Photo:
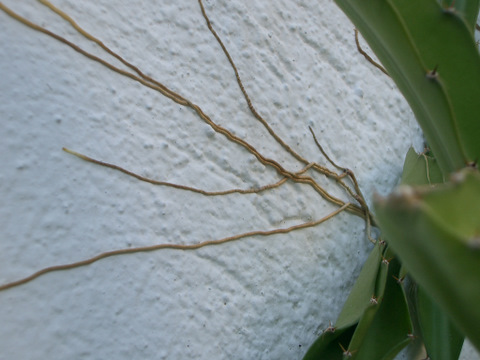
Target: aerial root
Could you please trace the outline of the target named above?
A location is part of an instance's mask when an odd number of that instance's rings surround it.
[[[179,189],[193,192],[208,196],[217,196],[233,194],[233,193],[248,194],[259,193],[263,191],[279,187],[285,183],[290,178],[284,177],[277,182],[257,188],[247,189],[232,189],[221,191],[209,191],[179,184],[155,180],[150,178],[145,177],[116,165],[97,160],[64,147],[62,150],[83,160],[102,166],[116,170],[126,174],[139,180],[145,182],[155,185],[171,187]],[[310,164],[305,167],[295,174],[299,175],[304,173],[314,165]]]
[[[365,58],[365,59],[384,73],[385,75],[390,76],[384,67],[371,58],[362,48],[359,42],[358,35],[359,31],[355,28],[354,30],[355,34],[355,40],[357,48],[357,49],[361,55],[362,54]]]
[[[135,71],[138,75],[129,72],[119,68],[96,56],[86,51],[64,38],[38,25],[33,23],[17,14],[0,3],[0,8],[18,21],[32,28],[56,39],[69,46],[81,54],[105,66],[111,70],[138,82],[145,86],[157,91],[163,95],[179,104],[190,108],[215,131],[225,136],[231,141],[243,147],[252,154],[265,166],[273,167],[279,174],[296,182],[310,185],[321,196],[328,201],[338,206],[342,206],[345,202],[333,196],[327,192],[310,177],[306,176],[301,176],[284,168],[277,162],[262,155],[250,144],[216,123],[207,115],[203,111],[199,106],[171,90],[159,82],[145,75],[136,67],[109,49],[109,54],[113,54],[117,59],[121,59],[123,63]],[[102,42],[84,30],[66,15],[47,1],[43,0],[42,3],[52,9],[63,18],[70,22],[74,28],[82,34],[88,34],[87,39],[103,45],[101,46],[107,48]],[[362,209],[355,204],[351,204],[346,210],[360,217],[366,217]],[[323,173],[324,168],[314,164],[313,168]],[[325,171],[325,175],[332,177],[332,171]]]
[[[310,163],[308,161],[296,152],[287,144],[283,140],[271,127],[265,119],[258,113],[253,104],[244,86],[240,76],[237,68],[232,58],[223,42],[219,36],[214,29],[207,14],[203,5],[202,0],[198,0],[201,10],[203,16],[207,24],[208,28],[215,38],[219,44],[228,60],[235,74],[236,80],[239,87],[244,97],[248,107],[250,111],[253,115],[267,130],[276,141],[289,153],[298,160],[306,164]]]
[[[342,167],[338,165],[330,158],[321,145],[317,139],[316,135],[311,127],[308,127],[313,137],[315,143],[319,149],[322,154],[332,166],[342,171],[342,175],[339,176],[337,180],[347,191],[353,198],[357,200],[363,210],[365,215],[366,227],[366,233],[367,237],[372,243],[376,243],[376,241],[371,235],[371,229],[372,221],[374,221],[373,215],[371,213],[363,195],[358,184],[358,182],[352,170]],[[340,180],[345,177],[348,176],[348,177],[354,186],[355,192],[342,181]]]
[[[316,226],[332,218],[347,208],[349,204],[348,202],[341,207],[321,219],[292,226],[287,228],[283,228],[265,231],[252,231],[216,240],[211,240],[189,245],[173,244],[163,244],[114,250],[101,253],[88,259],[67,264],[53,266],[44,268],[22,279],[5,284],[0,286],[0,291],[6,290],[15,287],[25,284],[39,277],[48,273],[72,269],[89,265],[106,258],[110,257],[143,252],[150,252],[164,249],[187,250],[193,250],[208,246],[218,245],[238,240],[249,237],[258,236],[269,236],[277,234],[283,234],[298,230]]]
[[[318,225],[337,215],[344,210],[366,219],[367,237],[375,243],[369,232],[374,221],[358,185],[354,173],[350,170],[337,165],[326,153],[318,141],[312,129],[310,129],[315,142],[320,151],[330,164],[341,173],[333,171],[317,163],[308,161],[296,152],[281,139],[262,116],[256,110],[242,82],[236,66],[228,51],[213,27],[206,13],[201,0],[198,0],[203,16],[210,31],[218,42],[234,71],[237,83],[253,116],[264,126],[271,135],[284,149],[304,166],[300,171],[289,171],[276,161],[264,156],[250,144],[216,123],[198,106],[153,78],[145,74],[137,67],[110,49],[100,40],[84,30],[68,15],[56,7],[47,0],[38,0],[66,21],[81,35],[100,46],[104,51],[118,60],[133,72],[119,68],[105,60],[90,53],[64,38],[18,15],[0,2],[0,9],[18,21],[67,45],[79,53],[117,73],[140,83],[158,92],[175,102],[192,110],[205,122],[212,127],[214,131],[223,135],[229,140],[241,146],[256,157],[260,163],[266,166],[273,167],[282,178],[277,182],[253,189],[233,189],[221,191],[209,191],[183,185],[151,179],[125,169],[119,166],[94,159],[64,147],[63,150],[83,160],[119,171],[142,181],[155,185],[166,186],[210,196],[225,195],[236,193],[247,194],[258,193],[279,187],[289,180],[295,182],[309,185],[322,197],[339,208],[323,218],[316,221],[308,222],[282,229],[277,229],[266,231],[253,231],[217,240],[211,240],[189,245],[171,244],[163,244],[141,247],[122,249],[105,252],[85,260],[68,264],[49,267],[43,269],[25,278],[0,286],[0,291],[27,283],[47,273],[85,266],[105,258],[115,256],[140,252],[147,252],[165,249],[192,250],[207,246],[217,245],[253,236],[266,236],[285,233]],[[309,169],[336,181],[347,193],[351,198],[357,201],[359,205],[349,202],[345,202],[331,195],[311,177],[306,174]],[[362,50],[358,41],[358,33],[355,29],[355,37],[358,49],[366,58],[370,62],[385,73],[384,69],[376,63]],[[344,182],[345,177],[352,183],[353,189]]]
[[[206,22],[208,28],[218,42],[229,62],[234,72],[237,83],[244,97],[251,112],[257,120],[259,120],[276,141],[289,153],[297,159],[305,164],[309,164],[309,162],[296,152],[278,136],[268,123],[257,111],[253,105],[240,77],[238,70],[232,58],[223,42],[214,29],[203,5],[202,0],[198,0],[202,14]],[[318,147],[327,160],[335,167],[343,172],[342,174],[338,174],[316,163],[312,163],[312,168],[322,174],[335,179],[355,200],[359,195],[363,200],[363,195],[361,193],[355,177],[352,171],[336,165],[325,152],[317,140],[311,128],[309,128]],[[348,176],[354,184],[356,191],[356,195],[342,180],[342,178]],[[366,208],[366,203],[363,201],[362,208]]]
[[[137,179],[154,185],[171,187],[202,194],[208,196],[216,196],[232,194],[234,193],[247,194],[257,193],[279,187],[285,183],[288,180],[299,183],[306,183],[311,185],[319,192],[323,192],[325,197],[330,195],[310,177],[300,176],[315,166],[315,163],[310,163],[302,169],[294,173],[295,177],[284,177],[280,180],[278,182],[266,185],[259,188],[245,189],[233,189],[221,191],[208,191],[183,185],[151,179],[125,169],[120,166],[100,161],[64,147],[63,150],[83,160],[119,171]],[[347,210],[352,212],[358,208],[353,204],[349,203]],[[359,196],[356,194],[352,197],[358,201]],[[339,206],[346,204],[338,200],[341,204],[335,203]]]

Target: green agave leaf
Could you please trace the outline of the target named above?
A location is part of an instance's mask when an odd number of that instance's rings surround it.
[[[417,53],[423,65],[430,69],[437,68],[436,77],[433,82],[443,93],[451,111],[451,126],[455,132],[451,135],[457,138],[460,147],[464,153],[465,163],[476,161],[480,154],[480,143],[478,139],[480,132],[480,123],[478,119],[478,110],[480,110],[480,86],[478,80],[480,80],[480,57],[472,32],[461,14],[454,10],[446,10],[433,1],[425,1],[414,2],[407,0],[389,0],[402,20],[412,41],[417,49]],[[441,131],[447,131],[448,125],[444,123]],[[475,80],[472,83],[472,75]]]
[[[442,183],[444,182],[443,175],[436,160],[432,157],[426,154],[417,154],[415,150],[411,147],[407,153],[404,164],[401,183],[407,185],[422,185]]]
[[[345,304],[336,324],[336,327],[324,332],[310,348],[304,358],[308,360],[319,359],[342,359],[346,357],[354,359],[374,359],[383,360],[393,359],[398,352],[411,341],[412,324],[411,323],[403,287],[399,282],[401,270],[401,265],[390,250],[379,242],[374,248],[363,268],[351,293]],[[349,351],[352,356],[345,356],[344,350]]]
[[[383,247],[377,244],[373,249],[364,265],[336,322],[335,327],[331,328],[332,331],[325,331],[311,346],[304,357],[304,360],[323,359],[330,359],[334,360],[343,358],[343,351],[340,345],[344,346],[348,346],[359,321],[362,317],[366,309],[371,305],[370,300],[375,291],[377,284],[377,275],[381,264]]]
[[[389,271],[389,267],[387,263],[383,263],[382,260],[386,257],[382,256],[378,263],[379,269],[377,277],[376,276],[375,286],[371,294],[369,294],[366,307],[359,321],[349,345],[344,344],[345,348],[353,352],[357,352],[362,345],[370,329],[370,327],[383,301],[388,275]],[[387,255],[384,256],[391,256],[391,252],[386,249]]]
[[[471,28],[458,12],[445,10],[436,0],[411,1],[407,0],[371,0],[367,1],[349,0],[335,0],[337,4],[354,23],[391,76],[409,103],[417,118],[444,174],[463,168],[466,163],[473,162],[480,158],[480,123],[477,117],[480,112],[480,56],[477,50]]]
[[[480,0],[441,0],[440,2],[444,8],[450,7],[454,8],[457,13],[462,16],[469,26],[473,34],[475,26],[477,20],[480,7]]]
[[[401,266],[399,260],[393,259],[388,263],[383,262],[382,266],[388,274],[384,286],[383,298],[379,302],[378,308],[375,312],[372,320],[365,329],[366,333],[358,344],[356,338],[361,322],[358,326],[350,344],[349,348],[352,353],[352,359],[359,360],[387,360],[394,359],[398,352],[412,341],[412,326],[407,303],[402,284],[398,279]]]
[[[370,305],[370,300],[375,291],[378,271],[382,260],[382,247],[378,244],[376,244],[364,265],[344,305],[335,325],[338,328],[345,328],[357,323],[365,311]]]
[[[443,310],[439,308],[437,304],[426,294],[421,287],[417,289],[417,302],[418,316],[424,343],[429,357],[436,360],[454,360],[458,359],[464,342],[464,336],[459,332],[457,328],[450,320]]]
[[[303,360],[343,360],[343,351],[339,344],[348,344],[355,330],[356,324],[347,328],[341,329],[336,329],[334,332],[326,331],[315,341],[304,356]]]
[[[384,200],[377,200],[375,205],[377,218],[384,235],[389,239],[389,244],[405,265],[414,279],[439,306],[442,310],[447,312],[457,327],[480,349],[480,175],[477,171],[467,169],[455,175],[453,182],[435,187],[406,187]]]
[[[347,329],[351,332],[349,337],[335,337],[335,334],[323,335],[311,348],[308,353],[308,359],[335,359],[339,358],[391,360],[411,339],[408,335],[412,330],[407,304],[402,285],[397,282],[401,267],[399,262],[393,258],[393,254],[388,248],[383,251],[384,245],[377,244],[364,267],[337,323],[338,324],[356,322]],[[344,349],[349,352],[348,356],[343,353]],[[354,307],[356,305],[358,310],[354,310],[348,306]]]
[[[415,322],[415,333],[422,339],[428,354],[432,359],[441,360],[457,360],[463,345],[464,337],[452,323],[448,315],[442,310],[438,306],[425,292],[421,287],[415,285],[416,291],[412,292],[413,298],[409,304],[412,321]],[[426,154],[417,154],[411,147],[406,156],[402,177],[402,184],[409,185],[429,185],[443,182],[443,176],[434,158]],[[406,269],[403,265],[399,278],[406,276]]]

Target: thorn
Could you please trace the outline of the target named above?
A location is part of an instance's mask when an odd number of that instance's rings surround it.
[[[475,161],[471,161],[466,163],[467,167],[470,167],[474,169],[478,169],[478,162],[476,159]]]
[[[445,11],[450,13],[454,13],[456,11],[455,6],[455,4],[456,0],[453,0],[451,4],[451,5],[448,6],[444,8]]]
[[[438,64],[437,64],[434,69],[428,72],[427,73],[426,75],[428,79],[432,79],[433,80],[438,78],[438,71],[437,73],[438,68]]]
[[[431,151],[431,150],[427,144],[424,144],[424,149],[422,153],[419,155],[424,155],[429,156]]]
[[[396,280],[398,284],[402,285],[405,278],[405,276],[404,276],[400,278],[395,277],[397,276],[392,275],[392,277]]]
[[[382,256],[382,264],[384,264],[388,266],[390,262],[393,258],[392,256],[390,259],[386,259],[386,258]]]
[[[349,351],[349,350],[344,348],[340,342],[339,344],[343,352],[343,356],[350,357],[352,357],[354,352],[357,352],[355,351]]]
[[[480,236],[475,236],[471,238],[470,238],[467,244],[467,246],[471,249],[476,251],[480,250]]]
[[[333,326],[331,322],[330,320],[329,325],[323,332],[324,333],[334,333],[336,331],[336,327]]]

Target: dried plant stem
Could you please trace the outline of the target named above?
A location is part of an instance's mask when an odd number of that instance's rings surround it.
[[[285,177],[275,183],[266,185],[259,188],[247,189],[233,189],[221,191],[208,191],[196,188],[173,183],[155,180],[142,176],[116,165],[100,161],[74,151],[63,147],[64,151],[78,157],[83,160],[119,171],[142,181],[155,185],[165,186],[193,192],[208,196],[216,196],[227,195],[235,193],[245,194],[260,193],[260,192],[278,187],[285,183],[289,179]],[[313,164],[310,164],[295,174],[299,175],[307,171]]]
[[[206,241],[195,244],[186,245],[176,244],[160,244],[149,246],[129,248],[110,251],[102,253],[88,259],[67,264],[47,267],[22,279],[5,284],[0,286],[0,291],[6,290],[17,286],[25,284],[41,276],[52,272],[72,269],[88,265],[108,257],[144,252],[149,252],[164,249],[189,250],[195,250],[207,246],[218,245],[248,237],[259,236],[268,236],[276,234],[283,234],[297,230],[316,226],[330,219],[346,209],[350,203],[347,203],[321,219],[292,226],[287,228],[283,228],[265,231],[252,231],[220,239]]]
[[[236,80],[251,113],[267,130],[277,143],[304,166],[301,171],[291,171],[284,168],[280,163],[263,155],[249,143],[235,135],[225,128],[217,124],[197,105],[153,78],[145,74],[137,67],[109,48],[100,40],[87,32],[70,17],[47,0],[37,0],[42,4],[46,6],[70,24],[81,35],[100,46],[104,51],[118,60],[133,72],[122,69],[97,56],[90,53],[61,36],[19,15],[0,2],[0,9],[16,20],[35,30],[43,33],[67,45],[84,56],[101,64],[109,69],[156,91],[175,102],[192,110],[205,122],[212,127],[214,131],[223,135],[229,140],[241,146],[252,154],[264,165],[274,168],[281,177],[280,181],[257,188],[245,189],[232,189],[221,191],[208,191],[192,187],[148,178],[116,165],[97,160],[64,147],[63,150],[83,160],[119,171],[142,181],[155,185],[166,186],[202,194],[208,196],[218,196],[236,193],[245,194],[252,194],[280,187],[289,180],[298,183],[309,185],[322,197],[331,203],[337,205],[338,209],[323,218],[316,221],[308,222],[282,229],[277,229],[265,231],[251,231],[217,240],[211,240],[189,245],[173,244],[163,244],[115,250],[102,253],[88,259],[68,264],[48,267],[20,280],[11,282],[0,286],[0,291],[24,284],[47,273],[75,268],[91,264],[99,260],[113,256],[166,249],[192,250],[207,246],[220,244],[254,236],[266,236],[285,233],[318,225],[333,217],[343,211],[347,211],[365,219],[368,238],[374,241],[370,235],[370,227],[374,221],[358,185],[356,178],[351,170],[338,166],[325,152],[311,129],[312,136],[320,151],[330,164],[342,173],[338,173],[314,162],[310,162],[293,150],[271,127],[268,123],[256,110],[242,82],[237,67],[225,46],[211,24],[201,0],[198,0],[202,14],[210,31],[221,47],[235,74]],[[345,202],[330,194],[311,177],[306,174],[310,169],[335,180],[358,205],[350,202]],[[369,59],[368,55],[361,50],[356,31],[356,40],[359,51]],[[344,182],[344,178],[348,178],[353,185],[353,189]]]
[[[206,21],[208,28],[215,38],[221,47],[231,66],[234,71],[237,82],[251,112],[257,120],[259,120],[262,124],[268,131],[275,140],[293,156],[298,160],[306,164],[308,164],[307,160],[297,153],[287,144],[282,140],[270,126],[266,120],[259,114],[253,105],[249,96],[244,86],[236,66],[233,60],[221,39],[216,32],[213,27],[207,15],[203,5],[202,0],[198,0],[203,16]]]
[[[310,126],[309,129],[319,150],[332,165],[343,172],[344,176],[348,176],[351,180],[354,185],[355,193],[347,186],[346,189],[352,197],[356,199],[360,204],[364,210],[366,223],[366,234],[368,238],[372,243],[376,243],[376,239],[371,236],[371,227],[372,223],[375,224],[375,220],[369,208],[361,191],[355,176],[352,170],[342,167],[336,164],[327,154],[324,150],[320,143],[319,143],[313,130]]]
[[[359,42],[358,33],[359,33],[357,29],[356,28],[354,29],[355,35],[355,40],[357,48],[358,51],[364,56],[366,60],[383,72],[385,75],[390,76],[384,67],[382,66],[370,57],[362,48]]]
[[[208,28],[215,38],[221,47],[231,66],[235,74],[236,80],[249,108],[249,109],[256,119],[259,120],[275,140],[289,153],[298,160],[306,164],[311,163],[293,150],[271,127],[268,123],[256,110],[244,86],[236,66],[229,52],[221,39],[214,29],[203,5],[202,0],[198,0],[203,16],[206,21]],[[325,167],[316,163],[312,163],[314,169],[328,177],[333,178],[339,182],[341,186],[345,187],[348,191],[348,186],[341,181],[343,176],[339,175]]]
[[[36,30],[46,34],[64,43],[83,55],[105,66],[111,70],[138,82],[154,90],[158,91],[163,95],[179,104],[190,108],[195,111],[200,118],[213,128],[213,130],[225,136],[231,141],[240,145],[252,153],[263,165],[272,167],[281,175],[299,183],[303,183],[309,185],[326,200],[338,206],[343,206],[344,202],[328,193],[320,186],[316,183],[314,179],[308,176],[300,176],[284,168],[276,161],[266,157],[261,154],[250,144],[216,123],[197,105],[168,88],[159,82],[145,75],[133,65],[124,60],[122,62],[132,68],[137,69],[136,72],[142,75],[138,76],[119,68],[96,56],[86,51],[64,38],[22,17],[0,3],[0,9],[4,11],[9,15],[24,24]],[[359,206],[351,203],[346,210],[360,217],[365,217],[364,210]],[[115,58],[122,58],[117,53]],[[57,13],[62,13],[57,8]],[[94,37],[89,35],[89,39]],[[76,27],[81,28],[77,24]],[[43,2],[48,3],[44,0]]]

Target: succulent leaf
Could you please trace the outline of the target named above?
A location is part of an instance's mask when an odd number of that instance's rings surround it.
[[[355,341],[355,337],[359,331],[360,324],[358,325],[350,346],[353,355],[351,359],[360,360],[370,360],[374,359],[383,360],[389,360],[394,359],[398,352],[411,342],[412,338],[409,336],[412,332],[412,327],[406,299],[401,281],[397,281],[401,266],[399,261],[394,258],[388,264],[382,263],[382,267],[387,270],[387,274],[383,295],[373,319],[367,328],[361,342],[357,344]]]
[[[453,323],[447,313],[441,309],[431,297],[427,295],[423,289],[416,284],[411,284],[415,290],[410,293],[412,299],[410,312],[412,321],[415,325],[415,335],[420,337],[430,358],[441,360],[453,360],[458,359],[460,353],[463,345],[464,337]],[[402,177],[402,185],[431,185],[444,182],[443,176],[434,158],[424,153],[420,154],[416,153],[413,148],[410,148],[405,159]],[[406,272],[405,266],[403,266],[404,271]],[[407,273],[402,273],[402,277]]]
[[[439,306],[442,310],[447,312],[457,327],[480,349],[480,274],[480,175],[477,171],[466,169],[456,174],[453,182],[434,187],[406,187],[385,199],[376,201],[376,215],[383,232],[389,240],[389,244],[400,258],[414,279]]]
[[[440,3],[444,8],[450,8],[456,12],[460,16],[462,16],[467,23],[473,34],[475,26],[477,20],[480,7],[480,0],[441,0]]]
[[[458,359],[462,349],[464,337],[443,310],[439,308],[435,301],[420,287],[416,291],[417,299],[417,306],[419,323],[423,341],[428,355],[431,359],[442,360],[449,360]]]
[[[480,159],[480,143],[477,139],[480,132],[480,123],[477,118],[480,113],[480,102],[478,98],[480,90],[480,59],[471,28],[463,13],[447,10],[435,0],[412,1],[402,0],[371,0],[367,2],[351,0],[336,0],[336,2],[360,31],[401,91],[411,106],[438,161],[443,173],[446,175]],[[465,9],[471,12],[478,8],[477,0],[472,5],[465,1]]]
[[[425,153],[419,154],[412,148],[410,148],[405,158],[401,182],[401,184],[410,185],[432,185],[444,182],[444,178],[442,173],[435,158]]]
[[[364,312],[370,305],[370,299],[375,292],[378,270],[379,270],[382,257],[382,248],[378,243],[371,252],[360,273],[347,299],[337,320],[336,325],[337,328],[344,328],[358,323]]]

